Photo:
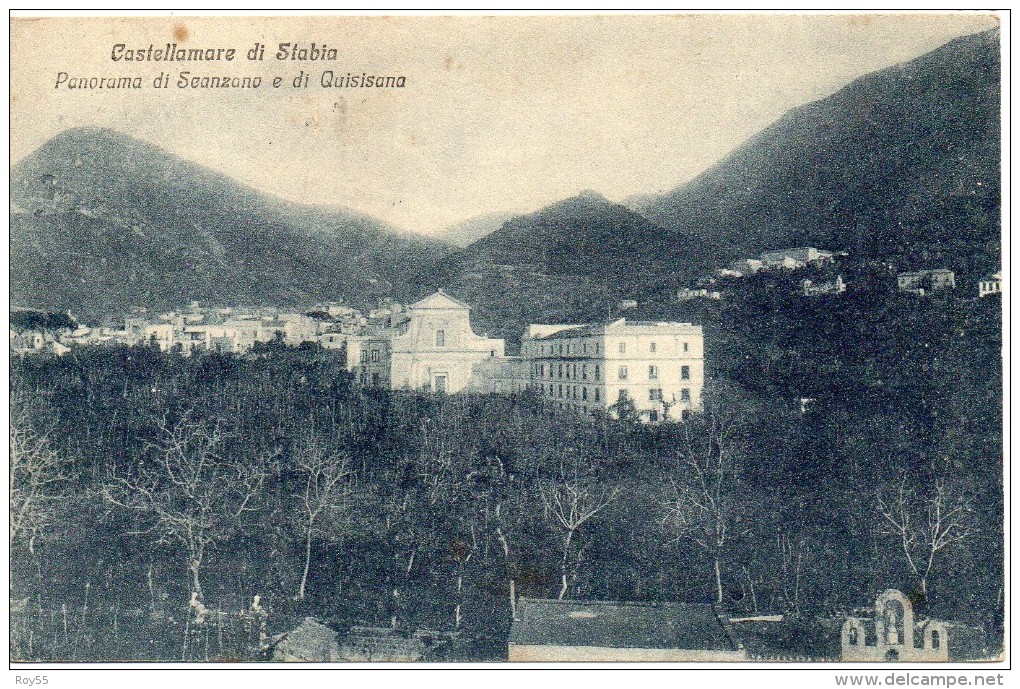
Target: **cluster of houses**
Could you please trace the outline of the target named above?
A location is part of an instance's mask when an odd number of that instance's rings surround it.
[[[840,258],[847,256],[847,252],[837,252],[811,247],[798,247],[765,252],[754,258],[743,258],[715,271],[715,277],[741,278],[765,271],[796,270],[810,267],[817,268],[834,267]],[[944,268],[937,268],[897,273],[897,290],[921,296],[944,290],[957,288],[954,271]],[[832,294],[840,294],[846,291],[848,283],[840,273],[833,276],[814,280],[806,279],[801,281],[802,294],[807,297]],[[707,286],[692,288],[680,288],[676,294],[676,300],[709,299],[719,300],[723,298],[722,292]],[[1002,288],[1002,273],[999,271],[991,275],[982,277],[978,284],[978,298],[1000,293]],[[706,284],[712,285],[716,281],[710,277]]]
[[[138,345],[145,344],[157,346],[163,351],[178,349],[185,353],[197,351],[213,351],[243,353],[251,350],[256,344],[277,341],[292,345],[307,341],[315,341],[321,331],[321,323],[305,314],[283,312],[276,308],[252,307],[204,308],[196,301],[188,309],[177,312],[168,312],[150,316],[145,309],[135,309],[124,318],[122,327],[101,326],[91,327],[80,325],[69,331],[43,333],[35,330],[24,332],[11,331],[11,345],[17,351],[45,349],[62,355],[72,347],[112,344]],[[345,314],[338,319],[337,327],[348,327],[364,320],[351,308],[352,314]]]
[[[195,302],[188,311],[161,314],[151,320],[141,311],[127,316],[122,330],[79,328],[66,334],[32,334],[32,341],[16,341],[12,330],[12,346],[35,350],[46,348],[59,354],[76,345],[111,343],[158,346],[162,351],[247,353],[259,343],[278,342],[291,347],[314,342],[344,358],[345,365],[361,385],[398,390],[430,391],[439,394],[536,392],[549,410],[589,415],[601,412],[618,415],[624,407],[638,419],[650,422],[676,419],[699,406],[704,379],[703,328],[691,324],[620,319],[600,324],[532,324],[524,335],[519,356],[506,356],[505,341],[473,333],[468,305],[440,290],[409,306],[389,301],[365,315],[342,303],[320,304],[301,314],[270,309],[203,308]]]
[[[956,279],[953,271],[943,268],[900,273],[897,276],[897,287],[900,291],[921,296],[929,295],[937,292],[956,288]],[[982,277],[978,282],[978,299],[1001,293],[1003,277],[1001,270],[996,273]]]
[[[699,299],[723,300],[723,291],[714,288],[718,278],[742,278],[763,271],[792,270],[809,267],[821,267],[833,265],[838,256],[846,255],[810,247],[800,247],[762,253],[758,258],[739,259],[726,267],[716,269],[713,276],[704,278],[697,287],[683,287],[678,289],[675,295],[677,301],[681,302]],[[821,281],[803,280],[801,284],[804,296],[814,296],[822,294],[837,294],[846,291],[846,283],[841,275],[837,275],[834,279]]]
[[[752,275],[760,271],[791,270],[812,266],[819,267],[833,264],[838,256],[835,252],[809,247],[785,249],[761,253],[758,258],[746,258],[735,261],[728,267],[719,269],[715,272],[722,277],[742,277],[746,275]]]
[[[723,298],[722,292],[711,288],[717,278],[741,278],[765,271],[794,270],[810,267],[820,268],[833,266],[839,257],[845,256],[846,252],[839,253],[812,247],[796,247],[761,253],[757,258],[746,258],[735,261],[726,267],[715,269],[713,278],[708,278],[705,282],[708,286],[678,289],[676,296],[678,301],[688,301],[694,299],[708,299],[719,300]],[[845,291],[847,284],[842,275],[837,275],[833,278],[818,280],[805,279],[801,281],[802,294],[809,297],[827,294],[839,294]]]
[[[45,350],[60,354],[66,353],[73,346],[114,344],[135,345],[144,344],[156,346],[163,351],[179,350],[186,354],[198,351],[211,351],[242,354],[250,351],[258,344],[279,343],[291,346],[317,342],[330,349],[340,349],[347,337],[385,327],[395,313],[402,311],[405,307],[387,298],[379,306],[366,314],[342,301],[321,303],[301,312],[283,310],[273,307],[204,307],[198,302],[192,302],[188,309],[151,315],[143,308],[135,309],[124,318],[123,326],[108,326],[92,327],[77,325],[71,330],[11,329],[11,346],[17,352]]]

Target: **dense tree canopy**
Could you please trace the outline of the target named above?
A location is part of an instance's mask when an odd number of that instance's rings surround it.
[[[14,425],[21,438],[45,438],[44,451],[60,458],[56,482],[42,486],[46,517],[30,538],[12,531],[13,637],[19,658],[257,658],[259,645],[251,605],[258,594],[270,634],[286,630],[306,613],[339,622],[460,631],[472,658],[500,658],[516,596],[719,602],[732,613],[784,612],[806,621],[864,605],[886,587],[902,588],[931,613],[1001,631],[1003,582],[1000,309],[997,299],[920,298],[877,290],[807,300],[777,277],[750,281],[727,303],[666,305],[659,316],[705,323],[711,378],[705,410],[684,423],[645,426],[626,420],[549,415],[531,396],[435,396],[357,387],[334,352],[273,346],[248,355],[162,353],[150,347],[76,348],[63,357],[29,357],[13,362],[12,386],[23,403]],[[967,534],[941,548],[928,568],[890,527],[890,498],[908,475],[914,509],[951,484],[953,504],[967,507]],[[203,526],[204,541],[186,540],[188,522]],[[719,498],[717,511],[697,509],[704,496]],[[217,503],[207,520],[204,500]],[[45,500],[52,487],[64,500]]]

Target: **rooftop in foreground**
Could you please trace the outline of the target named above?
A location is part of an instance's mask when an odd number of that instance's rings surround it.
[[[518,609],[518,618],[512,623],[509,644],[536,646],[583,646],[605,648],[678,649],[735,651],[741,647],[730,631],[727,619],[709,604],[528,599],[521,599]]]

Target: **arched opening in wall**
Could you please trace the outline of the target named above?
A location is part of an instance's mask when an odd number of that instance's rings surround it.
[[[936,630],[931,631],[931,649],[939,649],[941,644],[940,633]]]
[[[899,654],[897,650],[891,649],[886,653],[884,658],[886,662],[899,662]]]
[[[883,610],[886,637],[885,642],[890,645],[900,645],[904,643],[905,635],[905,613],[903,604],[897,600],[890,600],[885,603]]]

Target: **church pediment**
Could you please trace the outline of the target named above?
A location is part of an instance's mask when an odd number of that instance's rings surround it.
[[[410,309],[419,310],[427,309],[436,310],[470,310],[470,307],[465,303],[454,298],[442,290],[438,291],[411,305]]]

